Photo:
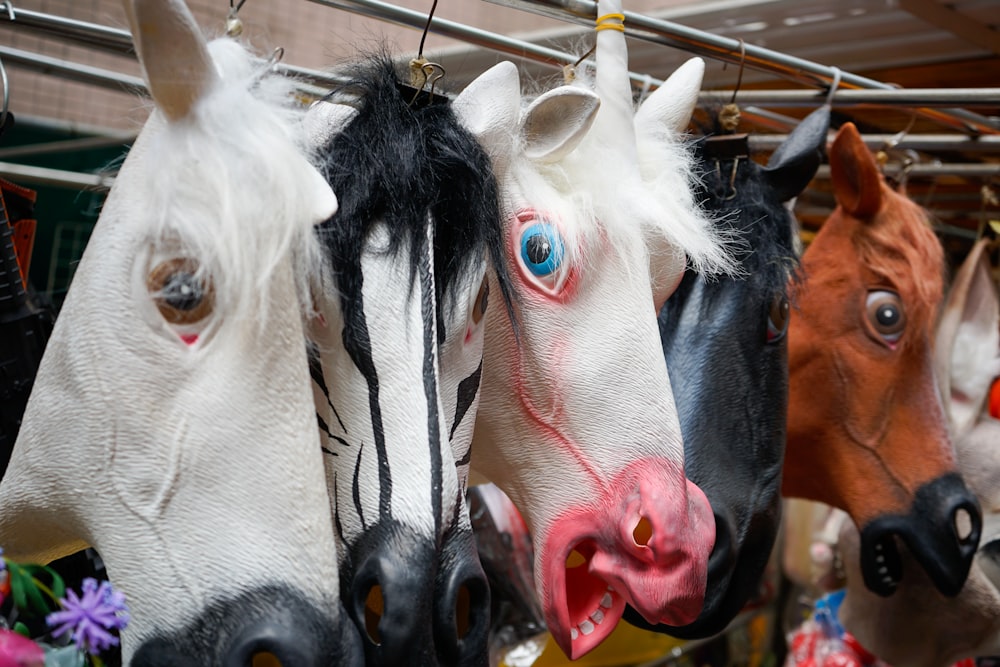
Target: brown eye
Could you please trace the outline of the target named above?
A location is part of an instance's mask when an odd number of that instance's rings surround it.
[[[778,296],[773,299],[768,312],[767,333],[767,343],[779,341],[787,331],[789,321],[790,309],[788,300],[783,296]]]
[[[484,277],[472,311],[472,318],[474,323],[477,324],[483,319],[488,305],[489,287],[487,279]]]
[[[193,324],[207,317],[212,311],[214,296],[211,283],[198,273],[199,265],[195,260],[188,258],[174,258],[160,263],[150,271],[147,277],[146,285],[161,315],[171,324]]]
[[[894,292],[883,290],[873,290],[868,293],[866,300],[866,317],[874,330],[886,343],[894,343],[899,340],[903,333],[906,321],[903,305],[899,296]]]

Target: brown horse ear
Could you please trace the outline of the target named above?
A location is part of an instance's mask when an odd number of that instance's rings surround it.
[[[881,190],[882,178],[874,157],[864,143],[858,131],[853,123],[846,123],[839,130],[833,142],[829,157],[835,196],[838,204],[854,217],[867,220],[876,214],[881,205]]]

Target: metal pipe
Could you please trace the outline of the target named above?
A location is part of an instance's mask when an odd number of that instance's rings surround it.
[[[23,184],[46,185],[64,187],[72,189],[94,191],[102,191],[110,189],[115,180],[114,176],[103,174],[94,174],[82,173],[4,162],[0,162],[0,175],[4,176]]]
[[[626,35],[683,50],[699,55],[735,64],[744,63],[746,67],[775,74],[784,78],[816,86],[828,86],[839,73],[834,68],[754,45],[624,10]],[[485,0],[491,3],[522,10],[592,28],[598,5],[592,0]],[[961,109],[938,110],[918,108],[920,115],[964,132],[991,134],[1000,134],[1000,129],[987,118]],[[888,84],[847,72],[839,72],[841,85],[851,88],[880,89],[893,89]]]
[[[1000,152],[1000,136],[986,135],[972,138],[961,134],[919,134],[905,135],[898,140],[894,134],[864,134],[861,139],[871,148],[880,149],[892,141],[895,149],[905,150],[909,149],[921,151],[999,152]],[[750,134],[749,140],[752,147],[757,150],[768,151],[774,150],[787,139],[787,134]]]
[[[577,58],[556,50],[526,42],[438,17],[433,17],[430,31],[436,34],[518,57],[526,57],[532,60],[558,67],[573,63]],[[427,15],[415,10],[400,7],[378,0],[311,0],[312,2],[398,25],[422,30],[427,21]]]
[[[883,167],[886,172],[893,176],[901,176],[905,173],[911,178],[927,176],[943,176],[974,177],[987,178],[1000,176],[1000,163],[953,163],[949,164],[929,163],[915,163],[906,167],[892,162]],[[816,178],[829,179],[830,175],[829,165],[821,165],[816,174]]]
[[[0,21],[5,20],[10,24],[57,36],[124,55],[134,55],[132,40],[129,31],[30,10],[17,8],[10,1],[0,2]]]
[[[39,54],[0,45],[0,56],[6,63],[15,63],[45,74],[54,74],[76,81],[104,87],[124,92],[147,94],[146,85],[142,78],[90,66],[62,60]]]
[[[917,107],[949,107],[957,105],[1000,108],[1000,88],[902,88],[898,89],[837,89],[831,100],[833,107],[847,107],[865,105],[875,105]],[[829,94],[825,91],[797,90],[743,90],[738,91],[736,101],[743,104],[762,105],[770,107],[817,107],[826,102]],[[728,101],[732,95],[732,91],[704,91],[701,95],[702,103],[708,98]]]
[[[102,136],[96,137],[87,137],[44,143],[23,145],[0,148],[0,160],[21,159],[26,157],[56,153],[66,153],[78,151],[117,147],[123,147],[134,142],[136,134],[109,137]]]

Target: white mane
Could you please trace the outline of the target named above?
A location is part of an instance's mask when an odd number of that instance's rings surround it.
[[[305,173],[307,148],[301,121],[306,110],[293,99],[293,82],[268,70],[270,66],[230,39],[221,38],[208,45],[221,79],[212,91],[195,106],[191,117],[179,122],[164,123],[148,148],[150,156],[136,167],[146,171],[136,180],[156,184],[147,195],[152,237],[183,242],[181,252],[198,260],[212,278],[216,301],[232,321],[259,316],[266,305],[261,297],[278,263],[290,250],[296,258],[296,277],[301,305],[309,308],[308,283],[321,263],[313,229],[315,221],[309,197],[297,195],[316,183]]]
[[[593,128],[576,149],[559,161],[546,163],[529,160],[522,151],[516,151],[510,162],[510,177],[528,201],[543,209],[538,213],[555,214],[568,241],[567,253],[571,255],[577,248],[586,248],[600,233],[608,236],[612,247],[618,248],[630,244],[646,244],[663,239],[687,256],[689,264],[701,273],[739,273],[730,253],[733,243],[738,240],[719,232],[713,218],[695,202],[694,191],[698,178],[694,157],[686,137],[662,125],[653,135],[640,137],[637,143],[640,179],[621,176],[635,173],[634,154],[615,145]],[[572,85],[588,90],[595,89],[587,74],[578,74]],[[528,97],[521,105],[526,108],[532,100]]]

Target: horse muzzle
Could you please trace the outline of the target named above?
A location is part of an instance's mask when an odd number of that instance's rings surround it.
[[[461,666],[483,664],[488,660],[489,588],[478,558],[472,531],[451,530],[437,548],[433,539],[395,521],[372,526],[351,549],[351,561],[357,565],[348,573],[342,568],[342,592],[348,612],[363,635],[367,665]]]
[[[319,667],[333,664],[349,666],[364,665],[364,655],[358,633],[338,607],[333,615],[321,611],[301,594],[280,586],[270,586],[242,593],[238,597],[213,602],[184,628],[169,634],[160,634],[145,640],[134,654],[130,663],[135,667],[177,667],[181,665],[219,665],[223,667],[248,667],[264,664],[274,667]]]
[[[925,570],[937,589],[945,596],[954,597],[960,592],[967,578],[982,532],[982,516],[978,502],[957,473],[950,473],[922,485],[917,491],[908,514],[881,516],[867,523],[861,531],[861,568],[865,584],[874,593],[886,597],[894,593],[903,575],[902,562],[895,539],[902,539],[917,561]]]

